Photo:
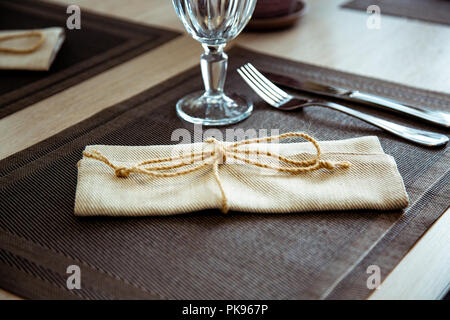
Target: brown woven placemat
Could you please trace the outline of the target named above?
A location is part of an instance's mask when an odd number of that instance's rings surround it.
[[[41,28],[59,26],[65,29],[66,39],[51,68],[48,72],[9,70],[0,70],[0,118],[4,117],[87,79],[108,69],[133,58],[170,40],[180,34],[175,32],[155,27],[148,26],[93,13],[85,9],[81,9],[81,29],[70,30],[66,28],[66,21],[69,16],[66,12],[67,6],[33,0],[0,0],[0,30],[16,30]]]
[[[353,0],[343,5],[342,7],[347,8],[366,11],[370,5],[378,5],[381,10],[381,14],[385,14],[390,15],[408,18],[434,23],[450,25],[450,1],[446,0]]]
[[[217,210],[167,217],[114,218],[108,217],[75,218],[73,211],[77,174],[76,164],[84,147],[90,144],[135,145],[174,144],[170,137],[175,129],[184,128],[193,133],[193,126],[176,117],[175,104],[180,97],[202,87],[200,70],[196,67],[134,97],[111,107],[56,135],[0,162],[0,286],[21,296],[29,298],[72,298],[235,299],[365,298],[372,292],[366,286],[368,266],[374,264],[380,266],[383,280],[420,237],[449,205],[449,158],[446,148],[434,149],[423,148],[398,139],[349,116],[327,109],[312,107],[299,112],[282,112],[269,107],[253,94],[235,72],[237,66],[250,61],[258,67],[377,93],[433,108],[449,108],[450,96],[267,56],[240,48],[230,50],[230,62],[227,89],[247,94],[255,101],[255,110],[251,117],[241,123],[218,130],[238,129],[278,129],[282,132],[304,131],[321,140],[340,139],[366,135],[378,135],[386,152],[394,156],[410,197],[411,205],[405,212],[348,211],[262,215],[234,212],[224,215]],[[73,264],[81,267],[81,290],[67,290],[66,285],[66,267]],[[366,112],[402,121],[398,116],[358,107]]]

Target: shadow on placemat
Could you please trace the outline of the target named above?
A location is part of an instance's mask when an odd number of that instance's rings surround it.
[[[76,164],[87,144],[136,145],[173,144],[180,142],[171,136],[174,130],[183,128],[193,135],[195,128],[177,117],[174,106],[179,97],[202,87],[200,69],[196,67],[134,97],[118,104],[30,148],[0,162],[0,197],[2,212],[0,223],[0,287],[29,298],[76,298],[91,299],[114,298],[187,299],[283,299],[366,298],[372,291],[366,287],[368,265],[379,265],[383,280],[420,237],[449,205],[448,149],[426,149],[398,139],[349,116],[321,108],[308,108],[300,112],[282,112],[269,107],[253,94],[235,72],[236,67],[250,60],[256,67],[317,80],[327,83],[384,94],[406,102],[419,102],[432,109],[450,102],[449,96],[267,56],[235,47],[230,52],[230,64],[226,90],[244,92],[256,102],[253,115],[241,123],[217,130],[223,133],[227,129],[257,130],[304,131],[321,140],[340,139],[366,135],[378,135],[386,153],[393,155],[404,179],[412,205],[403,212],[354,211],[295,213],[285,215],[234,213],[223,215],[217,210],[167,217],[114,218],[100,217],[80,218],[74,216],[73,209],[77,175]],[[66,267],[73,264],[81,266],[83,290],[67,290],[66,285]],[[353,105],[362,110],[401,121],[397,116]]]

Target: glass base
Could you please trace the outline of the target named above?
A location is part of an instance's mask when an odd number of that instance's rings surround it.
[[[200,124],[207,126],[216,126],[232,124],[246,119],[251,113],[253,109],[253,104],[244,97],[232,94],[229,98],[226,94],[208,95],[203,91],[190,94],[179,100],[176,106],[177,114],[183,119],[191,123]]]

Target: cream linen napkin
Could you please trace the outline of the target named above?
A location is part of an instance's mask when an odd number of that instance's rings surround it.
[[[326,141],[318,142],[322,151],[321,160],[335,161],[348,161],[352,165],[348,168],[320,169],[316,171],[296,174],[288,174],[255,167],[238,161],[219,165],[219,176],[231,210],[261,213],[282,213],[312,211],[364,209],[388,210],[405,208],[408,204],[408,197],[404,185],[393,158],[383,152],[377,137],[372,136],[338,141]],[[84,157],[78,164],[78,180],[75,204],[75,215],[82,216],[150,216],[179,214],[202,210],[222,207],[222,196],[211,167],[206,167],[198,171],[175,177],[151,177],[144,174],[132,173],[126,178],[116,177],[113,170],[102,162],[94,159]],[[173,156],[174,148],[189,148],[193,145],[151,146],[115,146],[97,145],[85,147],[87,152],[98,151],[116,165],[130,167],[138,162],[150,159]],[[280,143],[248,146],[248,149],[265,149],[295,159],[302,160],[309,159],[315,155],[314,146],[310,143]],[[197,147],[205,144],[193,144]]]
[[[0,37],[18,34],[23,34],[32,31],[42,32],[45,41],[34,51],[29,53],[16,53],[0,52],[0,69],[19,70],[26,70],[45,71],[49,70],[52,63],[56,55],[64,42],[65,36],[64,30],[59,27],[53,27],[44,29],[28,30],[0,31]],[[21,38],[4,41],[0,41],[0,46],[17,49],[21,49],[33,47],[38,40],[36,37],[30,37],[26,38]]]

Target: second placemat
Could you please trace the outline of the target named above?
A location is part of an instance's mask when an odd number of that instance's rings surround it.
[[[74,216],[74,201],[77,179],[77,163],[85,146],[95,144],[124,145],[149,145],[187,143],[200,139],[203,132],[176,117],[175,102],[188,93],[202,88],[200,69],[196,67],[134,97],[116,105],[28,149],[0,161],[0,200],[2,211],[0,223],[0,287],[27,298],[77,298],[90,299],[113,298],[190,299],[282,299],[365,298],[372,292],[367,286],[367,266],[380,266],[382,281],[427,229],[447,208],[450,195],[447,148],[426,149],[398,139],[349,116],[327,109],[312,107],[299,112],[283,112],[270,107],[253,94],[236,72],[237,67],[250,61],[259,68],[381,94],[412,103],[420,103],[429,108],[442,108],[450,103],[449,96],[264,55],[240,48],[229,51],[230,61],[227,88],[247,95],[255,101],[255,109],[250,118],[238,124],[214,130],[226,135],[226,129],[243,130],[249,136],[265,128],[270,136],[272,128],[281,132],[304,131],[320,140],[334,140],[370,135],[378,135],[386,153],[394,156],[411,200],[406,212],[348,211],[281,214],[253,214],[234,212],[224,215],[216,210],[166,217],[96,217],[82,218]],[[81,268],[81,290],[69,290],[66,285],[68,275],[66,271],[71,264]],[[355,106],[361,110],[401,121],[397,116]]]
[[[343,5],[344,8],[366,11],[371,5],[376,5],[381,9],[381,14],[385,14],[420,20],[428,22],[450,25],[450,1],[446,0],[388,0],[353,0]]]
[[[66,28],[66,22],[69,16],[66,12],[67,6],[32,0],[13,1],[9,0],[1,0],[0,5],[0,30],[12,30],[35,29],[51,27],[62,27],[66,34],[66,39],[49,71],[32,71],[0,70],[0,118],[4,117],[87,79],[108,69],[133,58],[170,40],[180,34],[175,32],[155,27],[143,25],[111,17],[93,13],[85,9],[81,9],[81,28],[70,30]]]

